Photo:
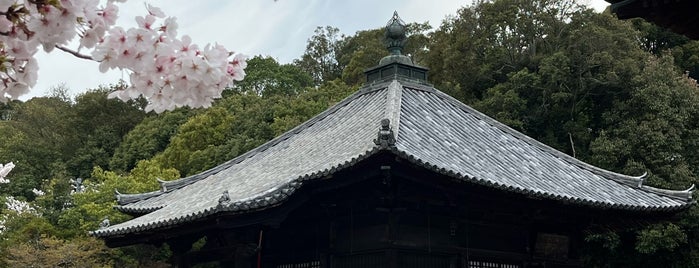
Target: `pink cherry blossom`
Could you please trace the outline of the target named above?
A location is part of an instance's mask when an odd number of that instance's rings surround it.
[[[85,30],[80,41],[81,46],[89,49],[95,47],[100,40],[105,34],[105,30],[104,26],[100,25],[95,26],[95,27]]]
[[[142,16],[138,16],[136,17],[136,21],[139,27],[144,28],[150,30],[154,24],[156,19],[156,17],[152,15],[148,15],[144,17]]]
[[[118,7],[114,4],[110,2],[108,2],[105,8],[99,13],[98,13],[104,20],[107,24],[111,25],[115,24],[116,20],[118,17]]]
[[[177,34],[177,30],[178,26],[176,19],[177,18],[169,17],[165,19],[163,26],[161,26],[161,31],[163,31],[164,35],[170,38],[174,38]]]
[[[160,8],[153,6],[149,4],[145,4],[150,16],[151,15],[160,18],[165,18],[165,14],[164,13]]]
[[[0,1],[0,10],[7,10],[12,16],[0,16],[0,41],[3,45],[0,49],[2,70],[0,74],[0,101],[4,102],[25,93],[36,84],[38,65],[34,57],[39,47],[50,52],[57,48],[81,58],[98,61],[100,71],[105,72],[111,69],[118,69],[128,72],[131,85],[125,89],[110,93],[108,97],[126,100],[144,97],[150,102],[145,110],[160,112],[183,106],[200,107],[209,107],[215,98],[219,98],[223,89],[244,78],[246,65],[244,55],[230,52],[220,45],[205,45],[202,49],[187,36],[177,37],[178,24],[175,18],[166,16],[161,9],[147,4],[145,15],[135,17],[138,27],[125,29],[114,25],[118,16],[119,7],[114,3],[124,1],[114,0],[61,0],[41,5],[27,1]],[[77,36],[79,44],[76,51],[65,46]],[[89,50],[83,54],[80,50]],[[18,18],[11,21],[7,18]]]

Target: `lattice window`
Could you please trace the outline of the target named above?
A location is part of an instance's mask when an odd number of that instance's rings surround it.
[[[468,263],[468,267],[471,268],[522,268],[522,266],[517,264],[512,264],[495,262],[491,261],[469,261]]]
[[[397,267],[408,268],[446,268],[455,267],[457,259],[453,256],[443,255],[436,255],[422,254],[411,252],[406,252],[398,254],[398,262]]]
[[[275,267],[277,268],[321,268],[321,262],[319,261],[310,261],[308,262],[297,263],[287,264],[280,264]]]

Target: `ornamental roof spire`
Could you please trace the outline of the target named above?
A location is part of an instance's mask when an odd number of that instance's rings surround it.
[[[391,19],[387,23],[385,29],[384,38],[384,42],[386,47],[389,51],[391,55],[402,55],[402,51],[405,43],[407,39],[406,36],[406,31],[405,22],[401,19],[396,10]]]
[[[401,19],[395,10],[393,15],[386,25],[384,31],[384,44],[390,54],[384,57],[380,60],[378,65],[367,70],[365,72],[369,84],[376,82],[393,79],[401,79],[421,83],[427,83],[427,68],[421,67],[414,64],[411,58],[407,55],[403,55],[404,46],[407,40],[407,28],[405,22]]]

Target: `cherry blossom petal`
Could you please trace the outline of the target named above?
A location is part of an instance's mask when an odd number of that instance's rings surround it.
[[[165,16],[164,12],[159,8],[151,5],[150,4],[146,4],[146,7],[150,15],[160,18],[164,18]]]

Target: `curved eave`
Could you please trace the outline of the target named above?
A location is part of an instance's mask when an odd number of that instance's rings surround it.
[[[122,194],[115,190],[115,197],[119,205],[118,210],[133,213],[138,213],[154,211],[163,206],[150,206],[134,208],[127,207],[128,205],[162,195],[191,184],[222,171],[274,146],[283,141],[322,120],[348,104],[353,100],[361,96],[387,87],[389,81],[380,82],[362,88],[331,107],[323,112],[305,122],[300,125],[295,127],[281,135],[235,158],[215,167],[198,174],[175,180],[169,181],[158,180],[162,189],[145,193],[127,194]]]
[[[560,201],[566,203],[583,205],[597,208],[625,210],[630,211],[646,211],[650,212],[657,211],[677,211],[688,207],[695,203],[690,200],[683,200],[676,205],[668,206],[629,205],[625,204],[612,203],[586,199],[577,197],[566,196],[553,193],[537,191],[520,187],[502,184],[483,178],[473,177],[466,174],[462,174],[449,169],[443,168],[431,163],[422,160],[404,151],[393,148],[392,151],[398,156],[416,165],[437,173],[465,182],[484,186],[509,192],[521,194],[534,198],[539,198]],[[652,187],[645,186],[645,190]],[[676,191],[679,192],[686,192],[684,191]],[[670,197],[672,196],[664,195]]]
[[[147,207],[130,207],[118,205],[119,206],[114,206],[113,208],[120,212],[132,215],[141,215],[149,213],[155,211],[164,207],[165,206]]]
[[[160,195],[163,192],[159,191],[156,191],[143,193],[131,194],[124,194],[120,193],[116,188],[115,191],[115,197],[117,201],[117,204],[121,206],[125,205],[149,198]]]
[[[288,199],[291,195],[301,188],[305,183],[330,176],[337,172],[353,166],[364,159],[382,150],[375,147],[374,148],[348,160],[338,165],[322,170],[302,175],[291,181],[276,188],[270,190],[259,196],[245,200],[241,200],[229,203],[223,202],[214,207],[210,207],[203,210],[170,219],[163,219],[143,224],[123,227],[119,227],[119,224],[109,227],[89,232],[89,234],[99,237],[104,237],[116,236],[140,231],[151,230],[159,228],[166,228],[180,223],[187,222],[203,218],[216,213],[223,212],[237,214],[263,210],[278,206]],[[153,209],[117,207],[118,210],[144,214],[152,212],[163,207]]]
[[[625,175],[597,167],[570,156],[519,132],[502,123],[466,105],[446,94],[431,87],[418,84],[413,84],[405,87],[413,89],[432,93],[462,110],[473,115],[479,119],[496,128],[532,146],[550,154],[571,164],[605,178],[615,181],[624,185],[637,188],[652,193],[687,202],[693,203],[692,197],[694,190],[694,184],[688,190],[673,190],[661,189],[643,185],[646,174],[635,176]]]
[[[675,199],[682,201],[689,202],[693,202],[693,194],[695,190],[695,186],[693,183],[688,189],[684,190],[671,190],[652,187],[644,185],[641,186],[640,189],[660,195],[666,196]]]

